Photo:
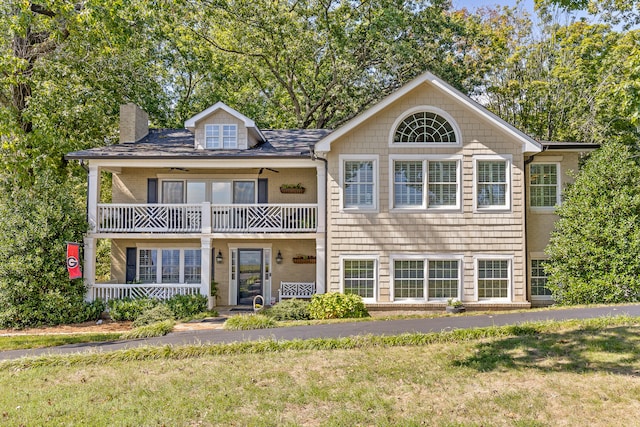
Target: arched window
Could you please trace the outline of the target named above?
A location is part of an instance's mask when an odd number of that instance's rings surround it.
[[[420,111],[407,116],[397,127],[393,139],[393,143],[406,144],[457,144],[458,142],[454,128],[450,122],[441,115],[430,111]]]

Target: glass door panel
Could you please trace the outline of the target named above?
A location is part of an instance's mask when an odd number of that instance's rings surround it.
[[[262,249],[238,249],[238,305],[252,305],[254,296],[263,295],[263,276],[262,253]]]

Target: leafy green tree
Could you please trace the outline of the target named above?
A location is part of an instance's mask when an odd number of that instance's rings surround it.
[[[196,75],[206,76],[191,92],[192,111],[198,111],[220,98],[258,120],[262,127],[333,127],[353,117],[375,102],[426,70],[432,71],[467,93],[477,86],[485,72],[494,65],[499,57],[494,54],[494,40],[500,34],[466,11],[451,11],[451,3],[445,0],[410,2],[391,0],[377,0],[365,2],[333,1],[269,2],[243,0],[235,2],[219,2],[187,3],[187,7],[177,9],[169,2],[164,15],[170,20],[174,38],[204,58],[216,58],[215,69],[219,74],[212,79],[199,69]],[[192,73],[184,81],[191,82]]]
[[[498,67],[489,74],[484,98],[488,107],[513,124],[535,137],[546,140],[589,142],[598,142],[617,137],[635,138],[640,109],[640,31],[618,32],[603,24],[593,25],[582,22],[577,22],[566,26],[561,26],[551,23],[546,25],[540,39],[535,40],[529,23],[519,34],[513,44],[513,54],[507,58],[503,67]]]
[[[558,303],[564,304],[614,303],[640,300],[640,167],[638,154],[626,144],[610,141],[591,155],[573,184],[565,191],[565,200],[556,213],[560,216],[546,251],[550,258],[545,267],[549,275],[548,285]]]
[[[103,308],[98,304],[88,304],[84,302],[85,288],[81,279],[70,281],[66,269],[66,242],[81,241],[83,232],[86,228],[85,208],[72,196],[81,189],[71,183],[60,182],[60,178],[51,174],[39,176],[30,188],[16,189],[4,198],[0,206],[0,312],[0,327],[23,327],[78,322],[99,317]]]

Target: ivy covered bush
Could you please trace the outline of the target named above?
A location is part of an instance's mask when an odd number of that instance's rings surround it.
[[[313,296],[309,305],[309,312],[312,319],[326,319],[349,318],[356,318],[369,317],[369,314],[360,296],[353,294],[346,294],[334,292],[335,293],[317,294]]]

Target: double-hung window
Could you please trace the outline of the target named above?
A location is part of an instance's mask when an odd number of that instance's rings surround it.
[[[366,210],[373,211],[377,209],[377,183],[378,179],[377,162],[377,156],[342,156],[340,166],[340,172],[342,187],[342,208],[349,210]]]
[[[342,286],[344,294],[355,294],[360,296],[367,301],[375,301],[377,289],[377,259],[365,257],[349,257],[345,256],[342,260]]]
[[[532,299],[550,299],[552,294],[550,290],[546,287],[548,276],[544,269],[544,259],[531,259],[531,293]]]
[[[404,257],[400,256],[392,258],[393,272],[393,301],[406,302],[442,301],[451,298],[460,299],[461,277],[460,278],[461,257],[451,258],[447,256],[422,257],[418,256]]]
[[[238,147],[237,124],[207,124],[205,127],[205,148],[210,149],[234,149]]]
[[[460,161],[456,159],[403,160],[398,158],[393,161],[393,194],[392,207],[400,209],[408,208],[415,209],[454,209],[460,207],[459,168]]]
[[[506,158],[490,158],[478,156],[475,160],[475,180],[476,206],[478,210],[493,209],[509,209],[511,201],[510,196],[510,160]]]
[[[143,283],[200,283],[201,279],[201,249],[157,248],[151,249],[139,249],[138,254],[138,280]]]
[[[529,168],[530,188],[530,206],[534,208],[553,208],[560,203],[560,191],[559,164],[555,163],[532,163]]]
[[[508,300],[511,296],[511,259],[492,258],[480,258],[476,259],[476,276],[477,294],[479,300]]]

